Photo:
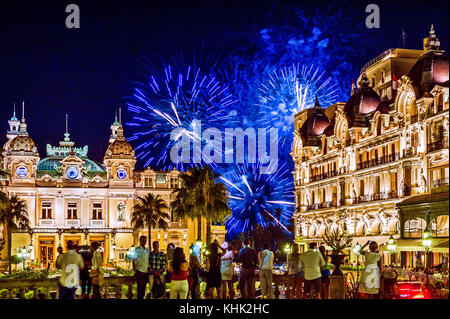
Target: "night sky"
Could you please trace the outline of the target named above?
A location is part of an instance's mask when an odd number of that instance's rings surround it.
[[[335,23],[328,29],[329,47],[335,57],[339,56],[340,48],[333,44],[334,34],[341,39],[357,34],[356,40],[350,40],[345,46],[345,61],[355,67],[351,78],[336,79],[348,88],[352,77],[356,79],[361,66],[388,48],[401,47],[400,36],[403,27],[407,35],[406,44],[407,48],[420,49],[432,23],[441,42],[441,48],[448,52],[448,1],[434,1],[376,1],[381,10],[381,28],[369,30],[365,26],[365,6],[371,2],[350,2],[340,1],[330,5],[328,1],[187,1],[177,2],[168,0],[160,1],[86,1],[74,0],[70,1],[2,1],[0,12],[0,144],[6,140],[7,120],[11,117],[14,100],[18,107],[25,100],[28,131],[38,146],[41,158],[45,156],[45,144],[55,145],[63,138],[65,113],[69,113],[69,131],[77,146],[89,145],[89,157],[102,162],[107,145],[115,110],[120,105],[125,109],[125,101],[132,92],[134,82],[142,79],[142,58],[158,56],[166,58],[178,53],[187,59],[195,52],[212,53],[224,56],[232,54],[251,57],[261,50],[259,39],[262,30],[267,28],[276,32],[295,32],[296,27],[306,30],[295,14],[300,10],[306,15],[322,16],[323,22],[340,9],[342,24]],[[81,13],[81,29],[67,29],[65,7],[72,2],[79,5]],[[277,60],[276,51],[267,59]],[[124,122],[128,114],[124,109]],[[333,63],[327,62],[327,69]]]

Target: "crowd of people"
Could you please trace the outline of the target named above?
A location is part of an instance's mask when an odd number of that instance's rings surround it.
[[[206,282],[205,298],[233,299],[237,296],[234,283],[237,276],[240,295],[242,299],[254,299],[256,294],[255,283],[259,276],[261,299],[274,299],[273,280],[275,253],[271,251],[268,243],[263,244],[259,252],[252,248],[249,239],[244,239],[242,248],[238,250],[231,243],[225,242],[221,244],[215,239],[204,253],[206,260],[200,260],[201,247],[191,244],[190,255],[187,259],[182,248],[169,243],[165,252],[161,251],[157,240],[153,242],[151,252],[147,247],[147,236],[139,237],[139,246],[135,248],[132,263],[136,285],[136,298],[166,298],[166,283],[170,283],[170,299],[201,299],[200,284]],[[80,247],[69,240],[67,244],[67,251],[62,254],[62,249],[58,248],[59,254],[56,261],[56,267],[62,271],[59,281],[59,298],[64,299],[74,299],[77,288],[81,287],[81,298],[100,299],[101,295],[100,291],[104,281],[101,255],[98,242],[92,242],[88,250],[80,251]],[[295,299],[310,299],[329,298],[330,274],[329,257],[324,246],[317,247],[317,243],[310,243],[307,252],[300,253],[298,244],[294,243],[286,259],[286,274],[289,278],[289,288],[286,292],[286,298]],[[381,257],[376,242],[370,241],[362,247],[361,254],[365,256],[365,268],[359,286],[359,292],[368,298],[374,298],[379,292],[380,287]],[[235,273],[235,263],[240,264],[239,274]],[[365,246],[369,246],[369,251],[364,251]],[[149,285],[149,293],[145,294]]]

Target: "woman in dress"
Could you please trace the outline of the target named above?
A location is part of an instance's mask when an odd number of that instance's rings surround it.
[[[222,293],[222,298],[227,300],[227,287],[228,285],[229,297],[230,299],[234,299],[235,294],[233,286],[233,277],[234,273],[233,264],[233,258],[236,252],[234,248],[230,243],[224,242],[222,248],[226,250],[226,253],[222,256],[221,261],[221,267]]]
[[[222,294],[221,287],[222,283],[221,274],[221,258],[226,252],[219,244],[216,239],[210,246],[208,259],[209,261],[209,268],[207,280],[207,285],[206,289],[208,290],[208,299],[214,299],[214,287],[216,290],[218,298],[221,298]],[[219,247],[223,251],[219,254]]]
[[[171,276],[170,299],[186,299],[189,291],[189,286],[187,278],[187,271],[189,267],[189,264],[186,260],[184,252],[182,248],[176,247],[173,253],[173,259],[169,265],[169,269]]]
[[[362,298],[375,299],[377,298],[379,293],[380,287],[380,267],[381,256],[378,251],[378,244],[373,241],[368,241],[361,249],[361,254],[365,256],[365,269],[362,275],[358,290]],[[369,252],[362,251],[369,244]]]
[[[301,265],[299,261],[300,257],[299,248],[298,244],[294,243],[292,247],[292,253],[287,256],[287,264],[289,279],[289,284],[291,288],[291,292],[289,298],[292,299],[297,299],[301,298],[302,292],[302,285],[304,276],[303,271]]]

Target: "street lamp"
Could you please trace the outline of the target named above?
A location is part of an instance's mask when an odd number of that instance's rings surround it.
[[[361,247],[361,245],[357,242],[353,248],[354,249],[352,249],[356,256],[357,262],[356,266],[357,270],[357,276],[356,281],[359,282],[359,258]]]
[[[126,253],[129,263],[129,267],[128,267],[129,269],[132,262],[135,257],[135,253],[134,251],[135,249],[133,244],[129,249],[128,248]]]
[[[425,267],[424,272],[426,269],[426,281],[428,287],[429,282],[428,269],[429,259],[428,261],[429,255],[429,251],[431,247],[432,243],[431,233],[427,224],[427,226],[423,234],[422,243],[424,247],[426,252],[425,257]]]
[[[17,249],[17,255],[22,261],[22,270],[26,269],[25,268],[25,261],[29,258],[30,254],[30,251],[26,249],[25,245],[23,248],[21,248]]]
[[[395,253],[396,247],[397,247],[396,244],[394,237],[391,235],[388,241],[388,243],[387,247],[391,255],[391,266],[393,262],[393,257]]]

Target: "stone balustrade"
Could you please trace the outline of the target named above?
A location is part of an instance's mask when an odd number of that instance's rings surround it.
[[[29,291],[34,291],[34,299],[42,298],[43,299],[58,299],[58,278],[48,278],[46,279],[25,279],[3,280],[0,281],[0,290],[7,289],[8,291],[8,299],[25,299],[25,293]],[[132,285],[136,282],[133,276],[120,276],[118,277],[104,277],[104,292],[102,297],[106,299],[114,298],[115,299],[122,299],[122,286],[125,285],[128,287],[127,299],[133,299]],[[39,291],[40,288],[45,288],[46,293],[40,296]],[[18,289],[18,293],[14,294],[14,289]],[[111,288],[113,288],[113,295],[111,292]]]

